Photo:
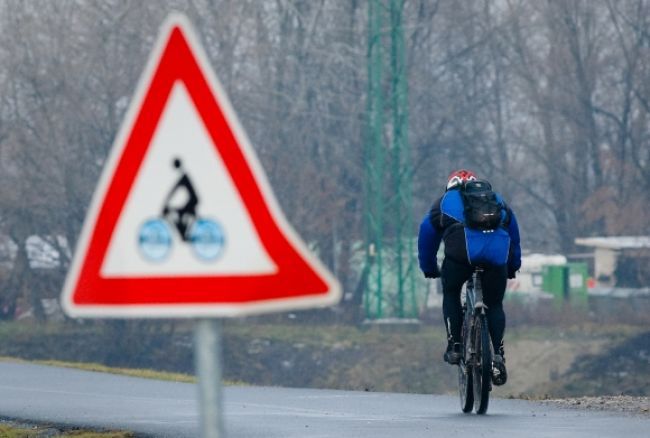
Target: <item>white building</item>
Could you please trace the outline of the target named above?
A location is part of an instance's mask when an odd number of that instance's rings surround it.
[[[625,255],[629,255],[650,257],[650,236],[617,236],[615,237],[598,237],[576,238],[575,241],[576,245],[586,246],[593,249],[594,253],[594,276],[600,285],[605,286],[615,286],[617,283],[615,274],[619,257]]]
[[[522,265],[516,279],[510,281],[508,285],[508,290],[526,293],[542,293],[542,281],[543,267],[550,265],[564,265],[568,262],[565,256],[557,254],[543,254],[533,253],[522,256]]]

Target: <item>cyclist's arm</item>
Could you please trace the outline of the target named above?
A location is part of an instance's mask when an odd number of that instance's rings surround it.
[[[418,237],[418,254],[419,266],[424,274],[437,271],[437,254],[442,238],[442,230],[432,224],[439,223],[440,207],[440,202],[438,201],[427,215],[423,219],[420,225]]]
[[[508,267],[511,272],[517,271],[521,266],[521,255],[520,238],[519,229],[516,217],[513,211],[508,207],[509,219],[507,230],[510,237],[510,250],[508,262]]]

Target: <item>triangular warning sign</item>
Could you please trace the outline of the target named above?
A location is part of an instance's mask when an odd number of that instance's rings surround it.
[[[338,282],[310,252],[285,219],[256,156],[188,21],[175,13],[166,22],[108,158],[91,203],[65,284],[62,299],[65,310],[72,316],[105,317],[173,317],[230,316],[331,304],[341,297]]]

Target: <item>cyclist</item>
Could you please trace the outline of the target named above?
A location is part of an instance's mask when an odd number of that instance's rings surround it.
[[[516,272],[521,267],[521,256],[519,232],[516,216],[497,193],[496,200],[499,207],[501,218],[499,226],[493,231],[483,232],[471,229],[466,225],[463,196],[461,192],[464,184],[469,181],[477,181],[476,175],[468,170],[462,169],[453,172],[449,175],[445,193],[434,204],[421,223],[418,238],[418,255],[420,268],[426,278],[441,278],[443,290],[443,313],[448,340],[444,360],[451,364],[458,364],[462,356],[461,333],[462,321],[461,290],[464,283],[471,277],[475,265],[479,264],[484,268],[482,276],[483,294],[484,302],[487,306],[487,316],[490,333],[495,351],[493,381],[494,385],[503,385],[507,379],[503,343],[503,337],[505,329],[505,315],[502,304],[508,278],[515,278]],[[444,259],[440,271],[437,262],[437,254],[441,241],[444,241]],[[489,183],[485,182],[490,189]]]
[[[181,175],[177,182],[166,197],[162,213],[162,216],[176,227],[183,241],[190,241],[190,227],[197,217],[197,208],[199,200],[190,178],[183,168],[180,158],[175,158],[173,162],[173,167],[179,171]]]

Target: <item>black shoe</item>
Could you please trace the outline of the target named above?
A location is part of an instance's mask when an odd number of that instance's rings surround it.
[[[444,361],[452,365],[458,365],[462,356],[462,344],[453,342],[449,341],[447,349],[444,355]]]
[[[501,349],[500,353],[495,353],[493,357],[492,378],[492,383],[496,386],[500,386],[505,384],[507,380],[507,372],[505,364],[505,358]]]

